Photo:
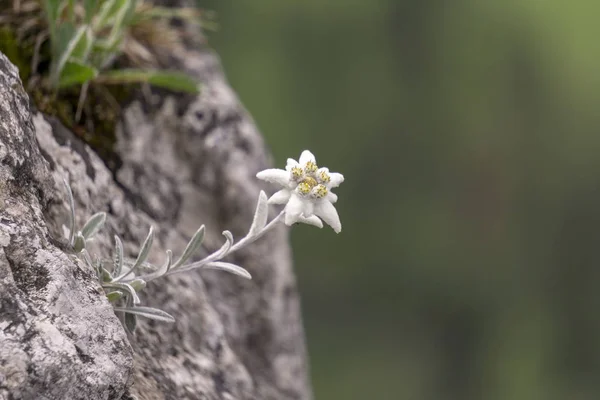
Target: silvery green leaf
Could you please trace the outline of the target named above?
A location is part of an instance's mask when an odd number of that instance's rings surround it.
[[[205,227],[203,224],[195,233],[187,245],[182,255],[179,259],[171,268],[174,269],[184,264],[201,245],[204,238],[205,231]]]
[[[103,226],[105,222],[106,218],[106,213],[102,212],[98,212],[91,217],[86,223],[81,233],[86,240],[91,239]]]
[[[129,283],[136,292],[140,292],[142,290],[146,287],[146,283],[144,280],[140,279],[134,279],[133,281],[129,282]]]
[[[155,308],[147,307],[115,307],[114,310],[144,317],[165,322],[175,322],[174,317],[164,311]]]
[[[252,279],[252,278],[249,272],[243,268],[231,263],[218,261],[216,262],[212,262],[207,264],[203,266],[203,268],[210,269],[217,269],[227,271],[231,273],[235,274],[248,279]]]
[[[169,248],[166,252],[167,256],[167,260],[165,262],[161,267],[156,273],[160,276],[161,276],[168,272],[172,267],[172,252]]]
[[[160,277],[166,274],[171,269],[172,263],[172,251],[170,250],[165,251],[167,255],[167,259],[165,263],[157,270],[149,274],[143,275],[140,277],[146,281],[150,281]]]
[[[152,246],[154,237],[154,229],[151,225],[148,235],[145,240],[141,248],[137,258],[132,268],[133,270],[140,266],[141,264],[145,262],[149,254],[151,246]]]
[[[126,329],[132,334],[133,334],[137,326],[137,318],[135,314],[131,314],[128,313],[124,314],[124,321]],[[126,299],[125,304],[126,302],[126,308],[130,308],[134,306],[133,304],[132,297],[127,295]]]
[[[109,283],[113,281],[113,277],[109,271],[102,267],[100,267],[101,273],[101,280],[102,282]]]
[[[200,268],[208,264],[221,259],[227,255],[232,247],[233,242],[233,238],[232,233],[226,230],[222,232],[225,237],[226,241],[222,246],[222,247],[202,260],[179,267],[175,270],[171,269],[170,273],[174,273],[185,272],[193,269]]]
[[[103,283],[102,286],[103,288],[118,289],[124,290],[130,297],[134,305],[140,304],[140,300],[134,288],[130,285],[126,283],[120,282],[112,282],[110,283]]]
[[[74,242],[73,247],[74,252],[77,253],[81,252],[86,246],[86,241],[84,237],[80,231],[76,233]]]
[[[70,247],[74,247],[74,230],[75,218],[74,201],[72,191],[70,186],[66,179],[63,179],[64,184],[67,192],[67,196],[69,205],[69,234],[68,243]]]
[[[128,277],[128,276],[133,275],[133,277],[129,279],[133,279],[135,278],[135,274],[132,268],[133,264],[124,263],[122,269],[121,274],[115,277],[114,281],[118,282],[123,280]]]
[[[208,259],[213,260],[218,260],[224,257],[229,251],[233,243],[233,238],[232,233],[226,230],[222,232],[223,236],[225,236],[226,240],[226,241],[219,250],[218,250],[214,253],[208,257]]]
[[[268,200],[265,192],[261,190],[258,200],[252,224],[250,228],[247,237],[252,236],[257,233],[264,228],[267,222],[268,214]]]
[[[106,295],[109,302],[115,302],[119,300],[124,296],[123,292],[119,291],[114,291],[112,292],[111,292]]]
[[[124,320],[126,328],[131,334],[133,334],[137,326],[137,316],[134,314],[130,313],[126,313],[124,317]]]
[[[121,273],[123,265],[123,245],[121,239],[116,234],[114,237],[115,241],[114,262],[114,275],[118,277]]]

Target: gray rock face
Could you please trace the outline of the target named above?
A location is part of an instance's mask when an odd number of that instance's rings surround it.
[[[49,222],[44,214],[56,195],[55,183],[48,164],[42,156],[36,140],[27,97],[18,78],[18,71],[0,54],[0,246],[0,389],[0,398],[13,399],[98,399],[119,398],[124,392],[132,371],[132,350],[125,334],[92,274],[76,257],[66,254],[50,233],[48,226]]]
[[[122,237],[127,255],[134,257],[151,224],[157,231],[151,261],[161,263],[168,247],[178,256],[193,233],[202,223],[207,226],[206,252],[222,245],[221,231],[227,229],[241,239],[250,225],[260,188],[254,174],[269,165],[261,136],[223,77],[217,58],[195,42],[193,48],[174,48],[168,62],[199,78],[204,88],[199,96],[185,96],[154,92],[131,103],[124,110],[116,152],[122,163],[110,172],[96,154],[53,119],[32,112],[15,68],[0,54],[0,297],[0,399],[241,399],[276,400],[311,399],[300,310],[286,229],[282,226],[228,260],[245,267],[254,278],[250,281],[218,271],[193,271],[155,280],[141,294],[143,304],[165,310],[178,320],[173,324],[140,319],[136,333],[128,336],[108,303],[91,269],[64,249],[68,210],[62,179],[67,176],[75,196],[76,226],[80,227],[94,212],[105,211],[109,218],[93,245],[93,252],[109,257],[114,233]]]

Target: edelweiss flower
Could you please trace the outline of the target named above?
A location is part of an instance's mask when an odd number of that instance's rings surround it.
[[[286,204],[285,211],[285,225],[291,225],[297,222],[305,223],[322,228],[323,224],[320,218],[333,228],[336,233],[341,232],[341,223],[337,211],[333,205],[337,200],[337,195],[331,192],[332,188],[338,187],[344,180],[343,175],[338,173],[330,173],[328,168],[318,168],[314,155],[306,149],[301,155],[299,161],[288,159],[286,169],[268,169],[258,173],[256,178],[284,186],[281,190],[272,195],[268,201],[269,204]]]

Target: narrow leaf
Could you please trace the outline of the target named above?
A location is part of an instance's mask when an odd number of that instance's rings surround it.
[[[252,278],[249,272],[243,268],[231,263],[216,261],[218,262],[213,262],[203,265],[202,268],[223,270],[248,279],[252,279]]]
[[[73,61],[68,61],[61,72],[58,82],[57,86],[60,88],[64,88],[70,86],[79,84],[83,84],[94,79],[98,75],[98,70],[91,66],[83,64],[79,62]]]
[[[219,260],[226,256],[231,248],[233,244],[233,236],[230,231],[225,230],[221,233],[226,237],[226,242],[222,246],[222,247],[202,260],[188,265],[182,269],[178,269],[177,272],[181,271],[181,272],[197,268],[203,266],[208,263]]]
[[[191,77],[183,73],[170,71],[148,70],[125,69],[110,71],[103,73],[96,78],[97,82],[108,84],[139,83],[148,83],[155,86],[175,91],[194,93],[199,93],[199,84]]]
[[[133,314],[126,313],[124,316],[124,321],[126,329],[132,334],[133,334],[137,326],[137,316]],[[125,304],[126,302],[126,308],[130,308],[133,307],[133,301],[131,295],[126,298]]]
[[[115,14],[113,20],[111,21],[112,27],[111,32],[109,36],[109,42],[114,43],[121,42],[125,35],[125,31],[133,13],[135,9],[136,5],[136,0],[126,0],[120,7]]]
[[[123,292],[119,291],[114,291],[112,292],[111,292],[106,295],[109,302],[115,302],[119,300],[124,296]]]
[[[141,248],[132,270],[134,270],[145,262],[149,254],[151,247],[153,243],[154,235],[154,229],[151,225],[148,235],[145,240]]]
[[[113,281],[113,278],[110,272],[105,269],[106,268],[100,267],[101,273],[101,278],[102,282],[107,283],[109,283]]]
[[[207,260],[213,261],[214,260],[218,260],[226,256],[233,244],[233,238],[232,233],[226,230],[222,232],[222,233],[224,237],[225,235],[226,241],[219,250],[218,250],[212,254],[208,257],[207,256]]]
[[[155,272],[158,276],[161,276],[168,272],[172,267],[172,252],[169,248],[166,252],[167,258],[166,262],[163,264],[159,270]]]
[[[125,325],[128,331],[132,334],[133,334],[137,326],[137,316],[134,314],[130,313],[126,313],[124,317],[125,323]],[[117,308],[112,308],[115,309]]]
[[[85,249],[86,245],[86,241],[84,237],[81,233],[82,232],[78,232],[76,233],[74,242],[73,249],[75,253],[78,253]]]
[[[136,292],[140,292],[142,290],[146,287],[146,283],[144,280],[137,278],[139,279],[135,279],[129,283]]]
[[[94,26],[94,31],[99,31],[113,24],[115,16],[122,8],[127,7],[128,0],[106,0],[102,2],[102,5],[95,19]]]
[[[124,263],[122,269],[121,274],[116,276],[114,280],[115,282],[119,282],[124,280],[129,276],[133,274],[132,280],[133,279],[135,278],[135,272],[131,267],[134,265],[129,263]]]
[[[69,234],[68,243],[71,248],[74,244],[74,230],[75,218],[74,201],[72,192],[69,184],[66,179],[62,179],[66,188],[69,207]]]
[[[205,227],[203,224],[195,233],[188,243],[182,255],[179,259],[170,269],[174,269],[184,264],[193,254],[201,245],[203,241],[205,233]]]
[[[250,228],[247,236],[249,237],[254,235],[264,228],[267,222],[268,214],[268,208],[267,197],[264,191],[261,190],[258,200],[252,224]]]
[[[166,274],[171,269],[172,263],[172,253],[171,249],[166,251],[167,257],[167,259],[165,263],[157,270],[156,271],[146,275],[142,275],[140,278],[145,280],[146,281],[150,281],[160,277]]]
[[[121,239],[116,235],[114,236],[115,242],[115,248],[113,260],[114,260],[114,275],[118,278],[121,274],[122,269],[124,256],[123,255],[123,245]]]
[[[61,78],[63,74],[63,70],[75,50],[85,34],[86,30],[86,26],[81,26],[75,30],[72,24],[68,23],[63,23],[57,27],[57,41],[53,59],[56,60],[51,78],[54,83],[58,86]]]
[[[155,308],[147,307],[115,307],[114,310],[117,311],[136,315],[148,318],[165,322],[175,322],[174,317],[164,311]]]
[[[83,237],[87,240],[91,239],[103,226],[106,220],[106,212],[98,212],[91,217],[86,223],[82,231]]]
[[[126,291],[134,305],[140,304],[140,300],[134,288],[130,285],[126,283],[118,282],[112,282],[110,283],[103,283],[102,286],[103,288],[120,289]]]
[[[83,29],[83,33],[69,57],[72,60],[77,60],[81,62],[85,62],[92,48],[93,43],[94,39],[93,34],[91,27],[87,26],[82,26]]]

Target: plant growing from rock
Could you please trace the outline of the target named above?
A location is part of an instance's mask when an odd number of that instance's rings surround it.
[[[172,251],[167,249],[165,262],[159,267],[146,262],[154,240],[154,230],[152,226],[135,259],[129,259],[124,256],[123,245],[119,236],[115,235],[112,259],[98,257],[93,259],[88,250],[88,244],[103,226],[107,215],[103,212],[96,213],[86,222],[81,230],[75,230],[75,216],[73,195],[68,182],[64,181],[68,197],[69,210],[68,245],[69,249],[82,257],[86,264],[93,269],[109,301],[114,304],[115,313],[123,313],[125,327],[131,332],[135,331],[138,316],[166,322],[175,322],[174,318],[163,310],[141,306],[138,293],[145,288],[147,282],[172,274],[185,272],[195,269],[220,269],[251,280],[250,273],[238,265],[222,261],[227,256],[254,242],[271,230],[280,222],[290,225],[301,222],[322,228],[321,218],[338,233],[342,230],[338,214],[333,205],[339,199],[330,190],[340,185],[344,179],[342,174],[329,172],[327,168],[318,168],[315,158],[310,151],[304,150],[298,162],[289,158],[286,170],[270,169],[258,173],[257,178],[283,185],[282,189],[267,199],[265,192],[260,191],[252,223],[246,236],[235,243],[232,233],[224,230],[225,243],[217,250],[198,261],[188,262],[201,245],[205,234],[205,225],[200,226],[188,243],[180,257],[174,263]],[[285,208],[268,223],[269,204],[286,204]]]
[[[49,77],[49,83],[53,89],[58,89],[89,82],[120,83],[143,82],[179,91],[197,92],[197,83],[185,74],[176,72],[145,69],[111,69],[114,62],[122,53],[128,32],[136,25],[153,18],[165,18],[181,14],[156,6],[147,6],[135,0],[42,0],[50,44],[51,58]]]
[[[205,20],[207,14],[193,8],[175,8],[161,7],[144,0],[6,0],[0,8],[0,48],[18,68],[26,89],[39,111],[56,117],[106,158],[110,156],[115,140],[114,132],[123,103],[132,95],[131,84],[141,83],[179,92],[198,93],[200,82],[180,71],[166,70],[161,68],[160,56],[183,44],[182,28],[171,23],[174,18],[206,27]]]

